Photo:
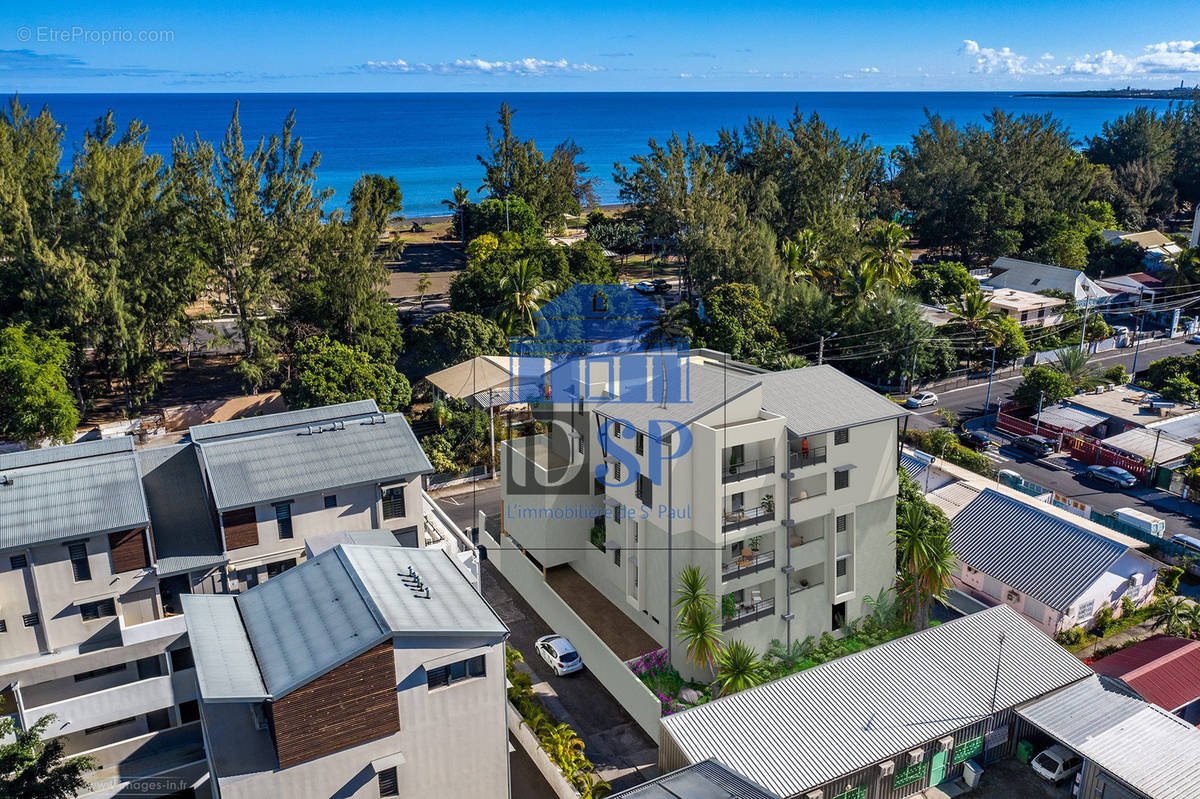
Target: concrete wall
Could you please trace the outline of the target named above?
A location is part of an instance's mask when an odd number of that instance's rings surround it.
[[[514,739],[531,760],[558,799],[579,799],[580,794],[567,779],[542,748],[537,737],[523,719],[515,707],[509,703],[507,711],[508,729]]]

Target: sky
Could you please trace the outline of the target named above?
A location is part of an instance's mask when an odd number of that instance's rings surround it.
[[[716,2],[709,0],[608,0],[604,2],[402,2],[281,0],[193,2],[93,1],[85,3],[5,3],[0,6],[0,74],[5,92],[488,91],[845,91],[913,90],[994,91],[1176,86],[1200,84],[1200,4],[1194,0],[1044,2],[867,2],[863,0]]]

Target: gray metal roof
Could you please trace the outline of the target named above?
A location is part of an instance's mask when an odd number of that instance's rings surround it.
[[[0,549],[29,546],[78,537],[147,526],[149,519],[131,439],[123,439],[120,447],[107,441],[70,445],[6,455],[0,483]],[[31,461],[32,465],[16,466]]]
[[[1159,463],[1167,463],[1183,457],[1192,452],[1192,445],[1174,438],[1165,432],[1146,428],[1134,427],[1114,436],[1104,439],[1102,444],[1147,460],[1153,459]]]
[[[1017,709],[1018,714],[1121,781],[1152,799],[1195,799],[1200,796],[1200,730],[1167,711],[1131,696],[1115,681],[1094,676]]]
[[[338,531],[307,536],[305,540],[305,548],[308,558],[343,544],[355,544],[367,546],[400,546],[399,542],[394,534],[390,530],[375,529],[371,530]]]
[[[782,796],[792,796],[907,751],[1000,710],[1015,706],[1091,675],[1091,670],[1009,607],[1001,605],[827,663],[755,688],[662,718],[662,730],[692,764],[715,757],[741,775]]]
[[[680,397],[684,399],[671,399],[664,405],[660,402],[631,400],[628,396],[599,404],[595,410],[606,417],[626,420],[640,431],[648,432],[649,423],[653,420],[689,423],[720,407],[729,401],[755,388],[758,376],[747,376],[711,364],[688,362],[681,377],[685,384],[681,390],[672,387],[667,391],[670,397]],[[639,400],[651,396],[659,379],[651,378],[649,389],[643,389],[645,381],[635,382],[633,391],[626,394],[640,393]],[[662,374],[654,366],[658,361],[656,356],[648,353],[647,358],[652,374]]]
[[[613,796],[612,799],[710,799],[780,799],[777,795],[765,791],[724,766],[716,760],[708,760],[673,772]]]
[[[368,399],[359,401],[238,419],[189,427],[189,434],[193,441],[208,441],[218,438],[320,423],[380,412],[374,399]]]
[[[1078,270],[1054,266],[1007,257],[1000,257],[993,264],[993,269],[1004,271],[987,279],[985,283],[992,286],[1035,292],[1050,289],[1060,290],[1072,295],[1079,299],[1096,299],[1106,297],[1110,294]]]
[[[239,613],[235,595],[182,594],[181,599],[201,695],[208,701],[259,701],[269,697]]]
[[[763,385],[763,409],[786,417],[786,425],[793,434],[801,436],[907,416],[908,411],[828,364],[778,372],[768,372],[759,376]]]
[[[1071,405],[1064,404],[1042,408],[1041,414],[1036,414],[1031,418],[1040,420],[1044,424],[1048,424],[1073,431],[1078,431],[1095,427],[1108,421],[1108,417],[1100,413]]]
[[[991,489],[986,489],[954,517],[951,532],[951,548],[962,562],[1057,610],[1064,611],[1128,550],[1127,546]]]
[[[356,485],[398,480],[432,472],[432,468],[403,414],[340,416],[324,422],[315,422],[201,440],[200,445],[216,507],[222,510],[293,498],[298,495]]]
[[[1193,413],[1162,421],[1155,421],[1148,424],[1147,428],[1154,431],[1161,430],[1164,435],[1169,435],[1185,441],[1200,442],[1200,413]]]
[[[203,479],[194,445],[179,444],[140,450],[137,457],[151,520],[158,576],[162,577],[185,572],[208,569],[226,562],[221,543],[214,525],[203,486]]]

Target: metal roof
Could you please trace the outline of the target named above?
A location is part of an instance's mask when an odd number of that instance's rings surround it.
[[[193,441],[207,441],[218,438],[320,423],[380,412],[374,399],[358,401],[245,418],[193,426],[189,428],[189,434]]]
[[[1174,437],[1185,441],[1200,442],[1200,413],[1192,413],[1176,417],[1171,419],[1149,422],[1146,426],[1149,430],[1157,431],[1161,430],[1164,435],[1168,434]]]
[[[1000,605],[661,719],[662,730],[692,764],[716,757],[739,774],[782,796],[793,796],[907,751],[1001,710],[1043,695],[1092,674],[1086,666],[1009,607]]]
[[[1103,414],[1070,405],[1063,404],[1044,408],[1040,414],[1035,414],[1031,418],[1040,420],[1042,423],[1073,431],[1078,431],[1093,428],[1108,421],[1108,417]]]
[[[991,489],[986,489],[954,517],[951,532],[951,548],[962,562],[1057,610],[1064,611],[1121,557],[1129,547]]]
[[[1119,679],[1147,701],[1173,711],[1200,699],[1200,641],[1164,636],[1154,636],[1096,661],[1092,666],[1097,673]]]
[[[763,409],[786,417],[786,425],[793,434],[801,436],[907,416],[908,411],[831,366],[821,365],[779,372],[768,372],[759,376],[763,385]]]
[[[1075,269],[1071,269],[1006,257],[1000,257],[993,264],[993,270],[1005,270],[987,279],[984,283],[995,287],[1012,288],[1033,292],[1051,289],[1060,290],[1072,295],[1078,299],[1097,299],[1108,297],[1108,293],[1080,271]]]
[[[906,451],[903,451],[900,457],[900,463],[909,477],[915,480],[929,467],[930,461]]]
[[[399,542],[394,534],[390,530],[375,529],[371,530],[339,531],[310,535],[305,538],[305,548],[308,558],[343,544],[355,544],[369,546],[400,546]]]
[[[226,557],[212,519],[203,485],[203,480],[194,444],[179,444],[140,450],[137,457],[151,522],[158,576],[163,577],[190,571],[208,569],[226,562]]]
[[[1095,676],[1018,708],[1019,715],[1134,789],[1153,799],[1196,799],[1200,794],[1200,730],[1163,709],[1127,695],[1121,687],[1102,677]]]
[[[181,594],[181,599],[201,695],[208,701],[259,701],[269,697],[239,613],[235,595]]]
[[[203,440],[199,443],[216,507],[221,511],[292,498],[299,495],[350,486],[410,478],[434,471],[404,416],[400,414],[372,414],[353,416],[340,415],[326,420]]]
[[[1101,441],[1107,447],[1114,448],[1146,460],[1153,458],[1157,463],[1167,463],[1183,457],[1191,452],[1192,445],[1176,439],[1164,431],[1135,427]]]
[[[666,404],[645,400],[659,383],[660,370],[655,370],[659,360],[654,354],[646,354],[651,379],[647,381],[621,380],[621,388],[629,395],[640,391],[641,396],[635,400],[628,396],[599,404],[595,410],[605,417],[625,420],[641,431],[648,432],[649,423],[654,420],[676,422],[682,424],[690,423],[755,388],[757,384],[757,376],[746,376],[720,366],[684,359],[681,367],[683,386],[678,389],[671,387],[667,393],[670,398]]]
[[[0,550],[147,526],[149,519],[131,439],[123,439],[119,447],[106,441],[69,445],[5,455],[0,490]],[[26,467],[13,464],[30,463]]]
[[[612,799],[711,799],[780,799],[777,795],[765,791],[724,766],[719,762],[711,759],[678,770],[618,794],[612,795]]]

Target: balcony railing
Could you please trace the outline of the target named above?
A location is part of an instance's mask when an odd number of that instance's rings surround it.
[[[774,611],[774,598],[767,598],[755,603],[740,606],[732,617],[725,619],[722,626],[724,630],[729,630],[771,615]]]
[[[775,459],[773,455],[769,457],[746,461],[730,465],[722,479],[723,483],[735,482],[775,472]]]
[[[755,525],[767,521],[775,520],[775,511],[773,507],[768,511],[760,506],[733,511],[725,511],[723,518],[723,531],[728,532]]]
[[[824,583],[824,578],[820,578],[810,581],[806,581],[803,583],[799,580],[789,583],[789,589],[791,593],[795,594],[803,591],[822,586]]]
[[[822,487],[815,489],[800,489],[795,495],[791,497],[791,502],[798,502],[823,496],[827,493],[827,488]]]
[[[722,582],[753,574],[773,566],[775,562],[774,552],[764,552],[752,556],[740,558],[722,565]]]
[[[807,451],[803,450],[793,451],[789,453],[789,468],[796,469],[827,462],[825,446],[809,448]]]

